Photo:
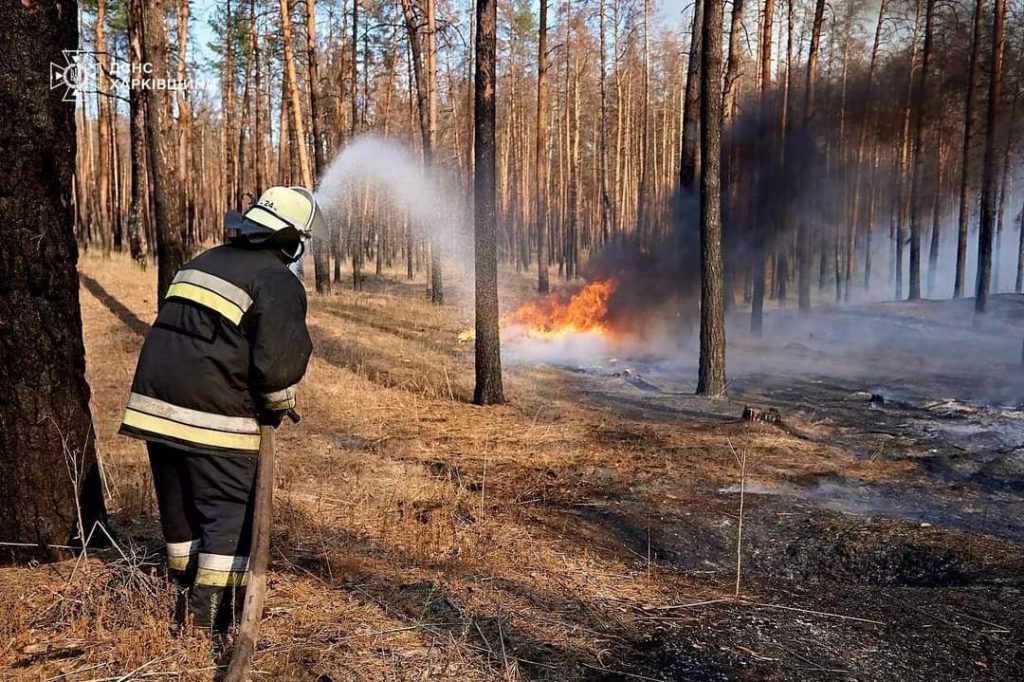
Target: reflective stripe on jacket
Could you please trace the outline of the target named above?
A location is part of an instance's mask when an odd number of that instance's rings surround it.
[[[307,296],[301,284],[275,252],[225,245],[210,249],[183,266],[176,275],[142,348],[120,430],[123,435],[164,443],[190,451],[211,454],[256,454],[260,444],[258,417],[259,410],[283,410],[295,407],[295,390],[306,369],[312,346],[305,321]]]

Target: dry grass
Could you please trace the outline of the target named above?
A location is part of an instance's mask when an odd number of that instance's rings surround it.
[[[748,476],[766,478],[780,470],[816,473],[843,467],[847,476],[880,477],[899,475],[891,464],[852,461],[848,456],[767,428],[735,424],[714,427],[623,419],[605,406],[579,401],[565,378],[551,372],[514,370],[507,377],[508,406],[479,408],[466,403],[472,389],[471,351],[456,340],[466,322],[453,307],[435,308],[423,303],[420,287],[394,281],[384,292],[338,292],[327,300],[312,298],[309,318],[316,349],[299,397],[303,423],[280,430],[268,608],[255,666],[263,679],[445,679],[458,680],[575,679],[629,665],[627,641],[634,637],[645,606],[709,599],[732,590],[727,573],[700,580],[638,552],[608,527],[575,512],[577,505],[642,493],[649,507],[669,506],[703,488],[736,482],[737,470],[730,446],[751,451]],[[74,562],[0,570],[0,668],[7,679],[114,679],[145,664],[144,672],[180,675],[182,679],[209,679],[208,660],[199,635],[170,636],[171,597],[148,567],[105,552],[71,575]],[[119,535],[158,551],[160,543],[143,445],[114,435],[140,343],[139,325],[154,317],[154,271],[139,271],[124,258],[104,259],[89,254],[80,266],[88,280],[82,299],[93,413]]]

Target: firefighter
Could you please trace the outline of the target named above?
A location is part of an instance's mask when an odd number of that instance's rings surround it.
[[[225,218],[226,244],[209,249],[183,266],[176,274],[141,351],[120,430],[122,434],[146,441],[167,552],[168,575],[179,588],[179,617],[184,618],[186,609],[194,624],[218,635],[225,633],[241,614],[247,578],[260,424],[280,425],[282,416],[295,407],[296,386],[304,375],[312,347],[305,320],[307,303],[304,288],[289,268],[303,253],[305,240],[323,227],[322,216],[310,191],[300,187],[272,187],[243,215],[230,211]]]

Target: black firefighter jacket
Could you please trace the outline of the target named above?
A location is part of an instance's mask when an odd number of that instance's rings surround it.
[[[263,410],[286,410],[295,406],[295,387],[304,375],[312,346],[305,320],[307,303],[304,288],[273,249],[256,250],[227,245],[211,248],[183,266],[174,278],[156,320],[143,345],[120,430],[123,435],[164,443],[187,451],[210,454],[257,454],[260,443],[257,415]]]

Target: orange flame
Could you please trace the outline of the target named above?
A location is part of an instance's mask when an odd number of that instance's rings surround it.
[[[502,320],[502,326],[521,333],[528,337],[544,339],[558,339],[577,334],[609,335],[613,333],[608,317],[608,301],[615,289],[616,282],[611,279],[590,282],[566,301],[562,296],[551,294],[535,301],[525,303]]]

